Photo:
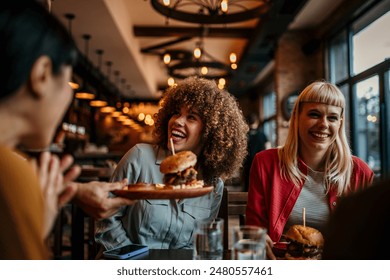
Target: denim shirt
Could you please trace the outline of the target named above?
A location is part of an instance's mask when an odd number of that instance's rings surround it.
[[[217,215],[222,197],[224,183],[218,178],[214,191],[209,194],[200,197],[177,200],[173,199],[169,200],[140,200],[135,204],[121,208],[113,217],[99,221],[96,225],[95,240],[107,249],[129,244],[143,244],[147,245],[152,249],[171,249],[192,248],[193,240],[194,223],[196,219],[208,219],[213,220]],[[168,151],[149,144],[138,144],[129,150],[119,163],[110,181],[116,181],[127,177],[130,183],[162,183],[163,177],[159,170],[160,164],[165,157],[169,155]]]

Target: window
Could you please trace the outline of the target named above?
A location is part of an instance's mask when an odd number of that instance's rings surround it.
[[[390,0],[382,0],[361,14],[342,29],[332,36],[329,41],[328,57],[329,61],[329,76],[331,81],[337,84],[345,96],[347,104],[345,123],[353,154],[365,160],[378,176],[385,176],[390,175],[390,154],[389,150],[390,124],[389,110],[390,106],[389,80],[390,60],[390,38],[387,34],[387,30],[390,25]]]
[[[390,58],[390,37],[386,35],[390,26],[390,12],[387,13],[360,31],[356,32],[353,36],[353,74],[358,74],[367,69],[385,60],[386,59]],[[354,31],[357,28],[353,28]],[[355,24],[358,26],[360,24]]]
[[[330,62],[329,60],[330,68],[330,82],[336,83],[348,77],[348,59],[347,32],[343,31],[332,39],[330,43],[331,44],[330,51]]]
[[[378,174],[381,168],[380,155],[380,144],[379,125],[380,121],[379,108],[380,105],[379,100],[379,81],[378,76],[374,76],[374,77],[364,80],[356,84],[354,89],[355,99],[357,101],[355,121],[356,119],[356,130],[357,140],[359,144],[356,150],[356,155],[367,162],[370,167]]]
[[[348,92],[349,94],[349,88],[348,84],[346,84],[342,86],[339,86],[340,91],[342,92],[345,98],[345,101],[347,105],[345,111],[345,118],[343,121],[345,122],[345,126],[347,137],[349,140],[349,142],[351,137],[350,118],[350,112],[349,97]]]
[[[263,130],[271,144],[272,147],[276,147],[276,129],[277,131],[276,124],[276,96],[275,92],[271,92],[263,97],[263,104],[262,102],[263,110]]]

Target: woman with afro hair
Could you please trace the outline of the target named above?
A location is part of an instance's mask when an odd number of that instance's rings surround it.
[[[129,150],[119,163],[111,179],[114,181],[127,178],[130,183],[163,183],[163,176],[159,168],[162,160],[172,154],[170,140],[171,138],[176,152],[189,150],[197,155],[197,163],[198,179],[204,180],[205,184],[214,186],[214,192],[204,196],[194,198],[177,200],[141,200],[132,205],[124,207],[116,214],[110,218],[98,222],[95,234],[95,240],[107,249],[113,248],[129,244],[146,244],[152,249],[171,249],[192,248],[193,244],[192,236],[196,219],[207,219],[212,220],[216,218],[222,197],[224,181],[234,176],[240,168],[246,155],[248,127],[235,98],[226,91],[218,88],[215,82],[200,78],[191,77],[184,80],[177,85],[168,89],[161,101],[161,108],[155,116],[155,145],[147,144],[138,144]]]

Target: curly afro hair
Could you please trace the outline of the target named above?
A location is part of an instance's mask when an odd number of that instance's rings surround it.
[[[161,108],[155,116],[156,121],[154,134],[158,145],[166,149],[168,142],[168,123],[173,114],[178,111],[184,106],[190,110],[195,110],[199,115],[204,125],[202,138],[204,145],[198,159],[199,164],[206,182],[214,182],[216,178],[220,177],[224,180],[232,178],[241,167],[244,159],[247,154],[247,133],[249,129],[236,99],[226,91],[219,89],[214,81],[207,80],[203,78],[191,77],[184,80],[177,85],[167,90],[161,101]]]

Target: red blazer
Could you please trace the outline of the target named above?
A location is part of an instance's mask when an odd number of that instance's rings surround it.
[[[250,174],[250,185],[248,195],[248,202],[246,212],[246,224],[259,226],[267,228],[269,235],[274,242],[279,241],[286,223],[301,191],[303,184],[296,186],[290,181],[281,178],[279,164],[279,159],[277,149],[273,148],[257,153],[252,164]],[[374,176],[373,172],[366,163],[353,155],[353,177],[351,181],[351,191],[354,192],[371,184]],[[337,194],[332,187],[328,194],[330,210],[333,210],[337,203]],[[304,162],[300,160],[298,168],[307,176],[307,167]]]

